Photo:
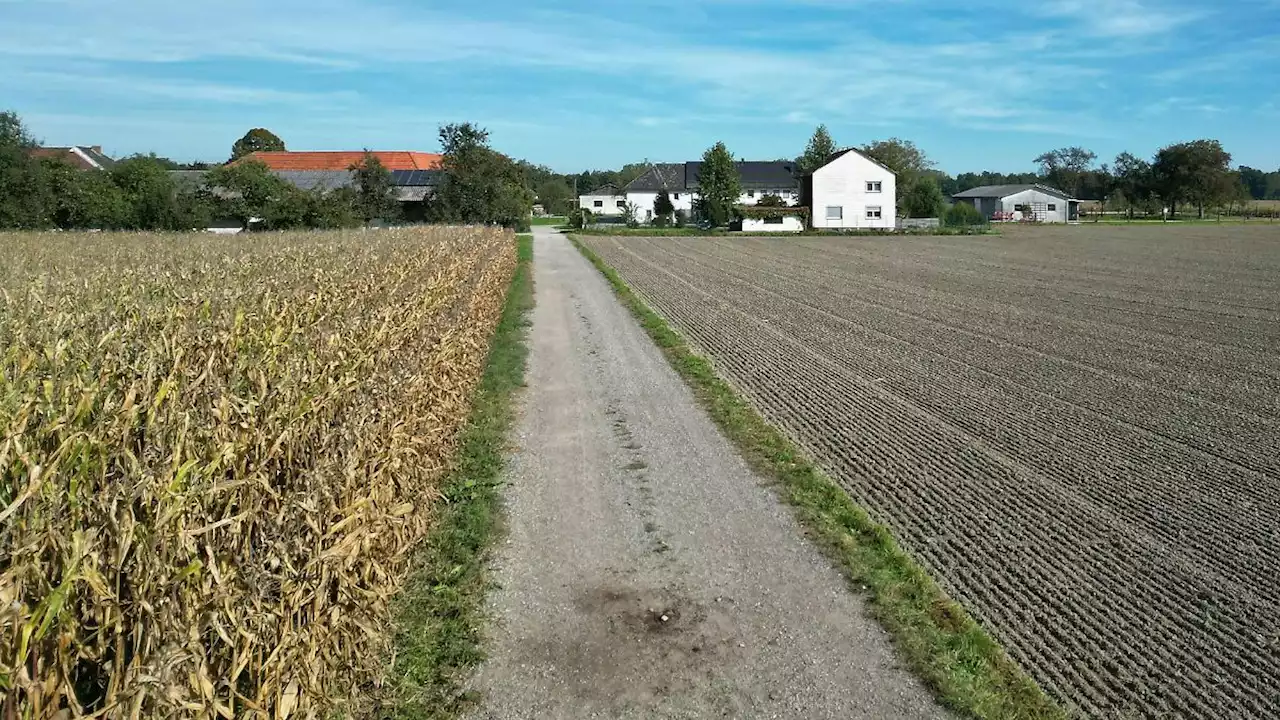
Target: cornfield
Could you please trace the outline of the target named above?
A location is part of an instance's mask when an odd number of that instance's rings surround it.
[[[0,718],[321,717],[362,714],[360,699],[376,694],[391,657],[389,603],[409,571],[409,554],[430,529],[440,480],[449,462],[516,264],[514,239],[506,232],[480,228],[308,233],[228,238],[190,235],[0,235]]]

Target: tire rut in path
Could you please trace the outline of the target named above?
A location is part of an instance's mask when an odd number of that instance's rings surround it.
[[[481,698],[469,718],[689,717],[940,718],[948,716],[899,662],[885,634],[836,570],[803,537],[793,518],[705,416],[686,387],[594,269],[557,233],[540,229],[535,233],[535,305],[526,395],[506,490],[508,533],[496,554],[486,661],[471,684]]]

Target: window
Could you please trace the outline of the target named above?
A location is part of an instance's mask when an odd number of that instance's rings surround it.
[[[1057,208],[1057,205],[1052,203],[1047,205],[1047,210],[1051,212],[1056,212]]]
[[[751,198],[755,198],[755,191],[753,190],[748,190],[747,192],[747,196]]]
[[[882,208],[878,206],[870,206],[866,208],[866,219],[882,219]]]
[[[593,204],[594,207],[599,208],[603,207],[603,201],[599,200],[595,200]]]
[[[678,201],[680,198],[680,194],[678,193],[674,193],[673,196],[673,200],[674,200]]]
[[[767,217],[763,219],[764,224],[769,225],[779,225],[784,224],[784,219],[781,215],[776,217]]]
[[[866,181],[866,192],[871,193],[878,193],[882,192],[882,181]]]
[[[827,206],[826,211],[826,219],[831,220],[842,220],[843,216],[841,206]]]
[[[618,208],[625,208],[626,204],[626,200],[618,200],[616,204]]]

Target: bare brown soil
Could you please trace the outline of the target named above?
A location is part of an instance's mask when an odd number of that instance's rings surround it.
[[[1077,711],[1100,717],[1280,717],[1280,227],[1021,228],[1004,237],[816,238],[582,238],[714,362],[718,370],[804,447],[897,537],[1048,691]]]

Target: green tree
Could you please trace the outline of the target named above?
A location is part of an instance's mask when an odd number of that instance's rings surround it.
[[[216,188],[222,198],[221,211],[240,222],[246,230],[255,219],[264,221],[269,228],[282,229],[302,224],[297,218],[304,213],[300,201],[292,196],[300,192],[292,185],[275,174],[264,164],[255,160],[231,165],[225,165],[208,172],[205,179],[209,187]]]
[[[1267,184],[1267,174],[1260,170],[1241,165],[1238,170],[1241,180],[1249,190],[1251,198],[1259,200],[1266,198]]]
[[[926,175],[917,179],[912,185],[903,198],[903,211],[906,217],[915,218],[934,218],[941,217],[945,206],[945,198],[935,178],[931,176]]]
[[[838,150],[836,144],[825,125],[819,125],[809,140],[802,155],[796,161],[797,167],[803,175],[811,173],[826,164],[827,160]]]
[[[46,227],[50,224],[50,196],[39,165],[30,157],[30,151],[38,145],[18,115],[12,112],[0,112],[0,228],[32,229]]]
[[[370,151],[366,150],[362,160],[350,168],[354,174],[358,212],[366,227],[376,220],[394,221],[399,219],[400,207],[392,175]]]
[[[658,192],[655,198],[653,207],[654,211],[654,225],[661,227],[665,227],[670,223],[675,212],[675,206],[667,190],[663,189]]]
[[[64,229],[116,229],[125,226],[129,212],[129,208],[123,193],[107,173],[96,171],[87,171],[74,167],[60,158],[47,158],[40,161],[43,178],[50,196],[50,219],[55,226]]]
[[[966,227],[984,224],[984,220],[981,214],[974,206],[962,201],[958,201],[943,214],[943,224],[948,227]]]
[[[438,132],[443,153],[442,168],[444,178],[427,205],[427,216],[435,221],[502,225],[506,227],[522,227],[526,225],[532,209],[533,195],[526,187],[524,173],[514,161],[488,147],[488,131],[469,123],[444,125]]]
[[[912,195],[915,184],[927,173],[931,172],[935,163],[911,141],[894,137],[886,140],[876,141],[862,147],[863,153],[892,170],[896,176],[896,207],[901,214],[910,215],[905,206],[906,198]]]
[[[1049,151],[1037,157],[1034,161],[1041,167],[1041,172],[1047,182],[1060,189],[1072,194],[1072,197],[1081,198],[1084,194],[1083,178],[1092,168],[1097,156],[1093,152],[1078,146],[1072,146]]]
[[[1217,140],[1203,139],[1164,147],[1157,154],[1152,166],[1153,186],[1174,213],[1178,202],[1184,200],[1196,206],[1200,217],[1204,217],[1204,209],[1221,202],[1230,194],[1238,177],[1230,168],[1231,156]]]
[[[1148,207],[1154,195],[1152,172],[1150,163],[1127,152],[1122,152],[1115,159],[1112,169],[1114,189],[1121,195],[1128,217],[1132,219],[1135,209]]]
[[[698,197],[696,207],[701,218],[715,226],[727,225],[732,217],[734,208],[741,194],[740,174],[731,154],[723,142],[718,142],[704,153],[698,176]]]
[[[254,152],[267,151],[285,151],[286,147],[284,141],[272,132],[264,128],[256,128],[250,130],[241,138],[234,143],[231,156],[229,162],[237,160]]]
[[[557,215],[567,215],[572,208],[573,193],[569,183],[562,177],[546,177],[535,186],[537,199],[548,214]],[[584,192],[594,188],[583,188]]]
[[[110,171],[111,177],[122,193],[127,207],[122,226],[129,229],[148,230],[176,229],[177,225],[176,195],[177,189],[166,167],[156,159],[144,156],[134,156],[116,164]]]

